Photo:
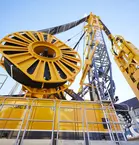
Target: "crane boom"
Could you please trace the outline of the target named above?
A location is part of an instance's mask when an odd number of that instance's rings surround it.
[[[99,17],[91,13],[88,19],[87,20],[87,25],[93,27],[91,28],[103,30],[110,40],[112,45],[112,53],[114,57],[114,59],[120,70],[124,76],[126,80],[132,89],[138,99],[139,99],[139,51],[131,42],[127,41],[121,36],[113,36],[110,31],[101,20]],[[86,78],[82,78],[83,81]]]

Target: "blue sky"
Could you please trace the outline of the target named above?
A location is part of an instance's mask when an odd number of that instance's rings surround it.
[[[0,39],[6,35],[13,32],[17,31],[26,30],[38,30],[69,22],[82,18],[84,14],[88,14],[92,12],[100,17],[106,25],[112,32],[114,35],[117,34],[123,35],[125,39],[131,41],[135,46],[139,47],[139,36],[138,38],[139,30],[139,0],[56,0],[52,1],[44,0],[2,0],[0,6],[0,20],[1,18],[0,25]],[[116,95],[118,95],[121,101],[134,97],[134,93],[133,93],[123,77],[121,73],[117,68],[116,64],[114,64],[111,53],[110,55],[113,66],[113,74],[116,85],[117,90],[116,91]],[[6,85],[9,89],[13,84],[11,79],[9,77],[9,81]],[[0,73],[5,73],[1,68]],[[5,87],[1,92],[5,91]],[[66,33],[62,35],[67,35]]]

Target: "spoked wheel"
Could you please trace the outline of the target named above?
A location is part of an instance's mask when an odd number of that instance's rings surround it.
[[[3,38],[0,42],[0,51],[2,54],[4,58],[4,65],[6,69],[10,76],[11,76],[17,81],[26,86],[28,86],[34,88],[44,88],[48,89],[50,88],[54,88],[59,91],[60,87],[61,87],[65,89],[73,82],[75,77],[78,73],[80,71],[81,65],[81,61],[79,56],[77,52],[59,40],[54,36],[49,34],[39,32],[29,31],[25,31],[21,32],[17,32],[9,35]]]

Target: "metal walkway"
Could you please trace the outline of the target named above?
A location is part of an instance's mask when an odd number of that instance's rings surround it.
[[[46,139],[42,140],[44,139],[40,140],[32,139],[33,140],[29,139],[31,140],[27,139],[29,140],[24,140],[24,141],[23,145],[51,145],[51,140],[44,140]],[[58,143],[60,145],[84,145],[84,142],[79,140],[59,140]],[[90,145],[113,145],[114,143],[115,142],[109,141],[91,141]],[[0,145],[14,145],[14,139],[0,139]],[[139,141],[131,141],[127,142],[121,142],[121,145],[138,145],[139,143]]]
[[[116,144],[122,145],[126,140],[122,131],[120,127],[123,123],[116,119],[115,111],[112,106],[109,106],[110,101],[106,101],[102,107],[102,102],[100,101],[78,102],[80,101],[66,101],[62,100],[60,101],[44,99],[15,98],[5,98],[1,97],[0,100],[0,141],[0,145],[23,145],[27,145],[32,142],[37,145],[37,144],[41,145],[46,144],[57,145],[76,144],[91,145],[97,142],[99,145],[102,141],[106,143],[110,142],[113,144],[118,145]],[[36,138],[30,138],[28,133],[33,133],[38,131]],[[47,132],[45,131],[49,131],[43,137],[38,139],[39,134]],[[3,113],[9,107],[9,113],[7,112],[5,117]],[[34,113],[34,112],[41,114],[38,118]],[[107,138],[101,136],[106,132],[107,134]],[[7,131],[10,126],[14,128]],[[18,115],[13,116],[10,114],[14,114],[14,113]],[[104,131],[100,131],[105,127],[106,128]],[[104,118],[101,120],[100,114]],[[52,117],[48,117],[49,114]],[[13,129],[15,131],[9,131]],[[72,138],[69,136],[73,136]]]

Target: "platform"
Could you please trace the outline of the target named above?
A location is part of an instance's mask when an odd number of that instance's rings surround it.
[[[58,143],[54,144],[55,145],[114,145],[117,143],[110,141],[90,141],[90,144],[85,144],[84,141],[78,140],[58,140]],[[43,139],[42,140],[32,139],[26,139],[24,140],[22,145],[51,145],[51,140],[47,140]],[[0,139],[0,145],[15,145],[15,139]],[[119,145],[135,145],[139,144],[139,141],[123,141],[122,143],[121,141]]]

